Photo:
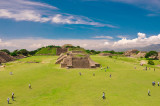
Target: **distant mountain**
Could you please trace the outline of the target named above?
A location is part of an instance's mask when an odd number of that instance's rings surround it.
[[[140,51],[155,51],[160,52],[160,44],[153,44],[155,45],[151,45],[141,48],[136,48]]]
[[[136,49],[140,51],[155,51],[160,52],[160,44],[152,44],[154,45],[150,45],[145,47],[141,47],[127,48],[123,48],[115,49],[115,51],[125,51],[129,50]]]

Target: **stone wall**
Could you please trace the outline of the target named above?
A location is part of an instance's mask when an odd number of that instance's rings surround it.
[[[56,55],[60,55],[62,53],[66,53],[68,50],[68,48],[57,48],[56,53]]]
[[[14,59],[13,57],[4,52],[0,52],[0,63],[5,63],[11,61],[15,60]]]

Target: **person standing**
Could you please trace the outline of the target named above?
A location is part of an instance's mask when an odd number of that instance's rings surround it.
[[[147,70],[147,65],[146,67],[146,72]]]
[[[7,99],[8,105],[9,103],[9,96]]]
[[[158,81],[158,85],[159,87],[159,83]]]
[[[93,76],[95,76],[95,73],[93,73]]]
[[[79,72],[80,77],[81,76],[81,72]]]
[[[105,92],[103,92],[102,98],[105,99]]]
[[[14,96],[14,93],[12,91],[12,96]]]
[[[112,75],[110,73],[110,79]]]
[[[12,94],[12,99],[14,102],[14,96]]]
[[[148,96],[150,96],[150,90],[148,88]]]
[[[31,84],[29,84],[29,88],[31,89]]]

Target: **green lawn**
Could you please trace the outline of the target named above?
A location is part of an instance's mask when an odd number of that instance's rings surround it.
[[[159,106],[160,96],[160,87],[154,87],[151,85],[152,81],[160,81],[160,68],[156,67],[155,73],[152,66],[151,70],[145,71],[143,70],[144,66],[139,66],[139,60],[124,57],[112,58],[101,56],[95,56],[90,56],[93,60],[99,63],[104,67],[109,66],[110,68],[105,73],[105,70],[100,70],[100,68],[94,69],[61,69],[60,65],[54,64],[58,56],[36,56],[23,59],[8,63],[5,68],[6,69],[0,68],[0,106],[4,106],[8,105],[7,102],[7,98],[12,96],[11,95],[13,91],[15,94],[15,102],[10,99],[11,105],[16,106],[152,106]],[[105,92],[106,96],[105,100],[102,99],[102,92]],[[151,92],[151,96],[146,96],[149,88]],[[36,61],[41,63],[26,63],[31,61]],[[27,88],[30,82],[32,86],[32,89]],[[13,75],[8,74],[12,70]],[[110,74],[112,74],[112,78],[109,77]],[[79,75],[79,72],[81,72],[82,76]],[[133,69],[136,65],[137,69]],[[92,74],[95,73],[95,76]]]

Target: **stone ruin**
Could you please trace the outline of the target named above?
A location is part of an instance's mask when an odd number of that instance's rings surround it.
[[[64,53],[60,55],[55,64],[61,64],[61,68],[93,68],[100,67],[100,64],[95,62],[91,59],[89,55],[85,54],[81,51],[71,51],[73,52],[69,52],[65,54]]]
[[[160,52],[158,52],[158,59],[160,59]]]
[[[66,53],[68,50],[68,48],[57,48],[56,51],[56,55],[61,55],[59,54]]]
[[[146,54],[146,52],[141,51],[135,56],[139,58],[144,58]]]
[[[109,53],[101,53],[98,55],[103,56],[113,56],[113,54]]]
[[[4,52],[0,51],[0,63],[5,63],[11,61],[15,60],[14,59],[13,57]]]
[[[139,51],[135,49],[131,50],[129,50],[124,53],[125,56],[129,56],[136,55],[136,53]]]

